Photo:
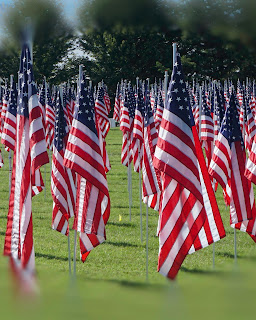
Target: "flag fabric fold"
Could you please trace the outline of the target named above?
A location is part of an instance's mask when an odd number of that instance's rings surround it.
[[[90,251],[106,239],[105,226],[108,220],[110,213],[110,201],[104,163],[100,145],[99,134],[97,128],[97,122],[95,125],[94,99],[91,90],[85,86],[85,77],[83,76],[81,80],[76,109],[68,139],[64,157],[64,165],[73,170],[78,174],[76,205],[75,217],[73,228],[80,233],[80,251],[82,261],[85,261]]]

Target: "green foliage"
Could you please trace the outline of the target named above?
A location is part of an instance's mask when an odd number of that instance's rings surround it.
[[[35,78],[40,81],[45,75],[48,81],[52,81],[57,72],[68,53],[72,45],[72,31],[65,21],[59,2],[50,0],[15,0],[13,5],[7,12],[5,18],[5,29],[6,35],[0,50],[0,72],[1,76],[8,77],[12,71],[16,76],[19,66],[19,62],[18,58],[20,53],[20,48],[21,42],[25,39],[33,38],[33,54]],[[9,58],[12,63],[7,63]]]

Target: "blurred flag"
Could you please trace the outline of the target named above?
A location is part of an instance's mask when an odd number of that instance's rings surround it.
[[[209,245],[225,236],[225,233],[215,197],[207,170],[192,112],[190,104],[190,100],[184,80],[179,53],[177,55],[171,81],[169,87],[167,98],[167,105],[164,111],[154,158],[153,163],[157,170],[161,171],[162,185],[162,194],[160,206],[159,229],[159,248],[158,271],[162,274],[172,279],[175,278],[186,255]]]
[[[17,121],[16,140],[14,152],[11,193],[10,195],[6,234],[5,239],[4,254],[11,257],[12,264],[25,285],[33,285],[35,273],[35,258],[33,240],[33,235],[32,214],[31,210],[32,204],[32,195],[43,189],[42,180],[38,178],[37,172],[41,166],[49,162],[48,155],[46,149],[44,130],[42,120],[33,74],[31,57],[28,45],[24,44],[22,49],[19,74],[20,91],[19,100],[17,111]]]
[[[106,239],[105,226],[108,220],[110,212],[110,201],[103,157],[101,152],[99,136],[95,122],[94,105],[94,101],[92,93],[85,85],[85,77],[82,75],[76,108],[72,125],[69,135],[64,158],[64,165],[69,168],[77,172],[78,176],[75,219],[73,228],[80,233],[80,251],[82,260],[84,262],[90,251]]]

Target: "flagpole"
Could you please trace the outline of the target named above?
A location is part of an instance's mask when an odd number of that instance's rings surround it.
[[[46,165],[44,165],[44,179],[45,183],[44,190],[44,198],[46,201]],[[45,105],[46,107],[47,91],[46,77],[44,77],[44,81],[45,93],[44,102],[45,100]]]
[[[11,150],[10,148],[8,153],[9,165],[9,198],[10,196],[11,192],[11,188],[12,172],[12,165],[11,161],[12,159]],[[14,75],[10,75],[10,87],[14,86],[13,85],[14,77]]]
[[[176,62],[176,58],[177,48],[177,44],[175,41],[173,44],[173,68]]]
[[[76,259],[77,243],[77,230],[74,230],[74,248],[73,265],[73,280],[76,281]],[[79,74],[78,85],[78,89],[80,88],[81,84],[80,82],[82,77],[83,70],[83,66],[81,65],[79,65]]]
[[[142,181],[141,172],[141,154],[139,154],[140,158],[139,156],[139,187],[140,205],[140,228],[141,244],[143,241],[143,232],[142,225],[143,227],[142,214],[142,186],[141,179]],[[138,77],[136,78],[137,84],[137,100],[138,98],[139,82],[139,78]],[[147,79],[148,91],[149,89],[149,79]]]
[[[146,211],[146,281],[148,281],[148,197],[147,195]]]
[[[164,93],[165,95],[164,96],[165,98],[164,103],[165,108],[167,104],[167,93],[168,79],[168,71],[165,71],[164,82]]]
[[[129,218],[131,222],[131,196],[132,198],[131,192],[132,194],[131,189],[131,175],[130,158],[130,148],[129,137],[127,137],[128,150],[127,155],[128,153],[128,165],[127,170],[128,180],[128,184],[129,200]]]
[[[69,230],[68,237],[68,254],[69,270],[69,274],[71,277],[71,254],[70,239],[70,232]],[[63,92],[62,87],[60,84],[59,88],[61,100],[62,107],[63,105]],[[45,89],[46,87],[46,80],[45,82]]]

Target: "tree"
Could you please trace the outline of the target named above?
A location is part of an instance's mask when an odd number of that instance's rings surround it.
[[[18,58],[20,50],[20,44],[26,30],[29,17],[29,31],[33,33],[33,60],[35,79],[39,80],[46,76],[47,80],[53,81],[57,74],[63,60],[67,55],[71,47],[73,38],[72,31],[65,20],[63,14],[60,4],[55,0],[15,0],[13,5],[7,12],[5,20],[5,25],[6,37],[2,44],[0,52],[0,75],[6,77],[8,72],[13,72],[16,76],[19,66]],[[5,64],[8,58],[12,62],[10,69],[10,63]],[[16,70],[14,73],[14,62],[16,62]]]

